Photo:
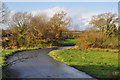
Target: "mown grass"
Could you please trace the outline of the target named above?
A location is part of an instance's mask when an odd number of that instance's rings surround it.
[[[60,41],[58,42],[58,46],[74,46],[75,45],[75,41],[77,40],[73,39],[65,39],[64,41]]]
[[[55,50],[50,52],[49,55],[55,59],[56,60],[64,63],[73,67],[77,69],[85,72],[89,74],[90,75],[94,76],[96,78],[112,78],[117,76],[119,72],[118,69],[118,52],[114,51],[112,52],[96,51],[83,51],[76,49],[65,49],[61,50]]]

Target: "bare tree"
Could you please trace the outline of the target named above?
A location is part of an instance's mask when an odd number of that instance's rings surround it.
[[[32,17],[29,25],[29,30],[32,36],[35,37],[37,36],[42,37],[46,35],[44,35],[47,29],[46,25],[48,20],[47,16],[44,14],[42,14],[37,16]]]
[[[20,12],[16,13],[12,18],[12,21],[10,27],[10,29],[13,34],[12,35],[11,33],[12,37],[17,37],[15,38],[19,40],[16,41],[18,46],[21,46],[19,45],[24,43],[22,42],[25,42],[24,38],[27,33],[29,28],[27,27],[30,22],[31,16],[27,14],[27,12],[22,13]]]
[[[0,45],[1,47],[1,43],[2,37],[1,39],[2,34],[2,30],[3,24],[5,24],[7,21],[8,12],[8,8],[5,4],[5,3],[0,2]]]
[[[6,22],[7,20],[7,19],[9,12],[7,5],[4,3],[0,2],[0,23],[2,23],[2,24]]]
[[[105,36],[110,36],[115,30],[116,28],[117,30],[116,24],[118,20],[118,18],[116,18],[117,14],[109,12],[110,13],[104,13],[93,16],[90,22],[90,24],[94,26],[95,27],[99,28],[100,31],[105,33],[107,35]]]

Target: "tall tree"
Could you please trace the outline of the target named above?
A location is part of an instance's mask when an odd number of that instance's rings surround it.
[[[62,12],[54,14],[54,15],[50,20],[48,25],[50,26],[51,30],[51,31],[54,35],[54,38],[58,38],[61,37],[62,31],[67,29],[71,24],[71,18],[67,16],[67,12],[66,14],[63,10]]]
[[[99,28],[100,31],[106,33],[104,34],[108,37],[113,33],[116,31],[117,27],[116,26],[117,21],[118,23],[118,18],[115,18],[118,16],[114,13],[108,12],[110,13],[104,13],[93,16],[90,22],[90,24],[94,26],[95,27]]]
[[[6,4],[2,2],[0,2],[0,23],[2,23],[2,24],[6,22],[7,20],[7,19],[9,12],[8,8]]]
[[[23,40],[28,31],[29,28],[27,26],[30,22],[30,20],[31,16],[26,13],[28,12],[20,13],[22,12],[17,12],[19,13],[14,14],[12,18],[12,21],[10,27],[11,29],[9,30],[11,30],[13,34],[11,34],[12,36],[17,38],[19,40],[16,41],[18,46],[19,46],[25,42],[24,40]],[[23,41],[23,42],[22,43],[22,41]]]
[[[31,35],[35,37],[35,36],[38,37],[38,36],[43,38],[44,40],[46,38],[45,33],[48,33],[46,32],[47,28],[46,26],[48,19],[47,15],[43,14],[40,15],[32,17],[30,22],[29,27],[32,29],[30,29],[31,31]]]
[[[31,17],[31,20],[28,26],[29,30],[27,31],[29,32],[26,37],[26,39],[29,43],[27,44],[31,44],[29,45],[34,44],[34,46],[43,45],[44,42],[47,42],[47,38],[48,40],[50,35],[52,35],[48,32],[50,31],[47,25],[46,27],[47,22],[48,24],[48,18],[46,14],[41,14]]]
[[[0,2],[0,45],[1,47],[1,43],[2,37],[1,39],[2,34],[2,30],[1,32],[3,25],[4,24],[7,22],[8,11],[9,13],[7,5],[4,3]]]

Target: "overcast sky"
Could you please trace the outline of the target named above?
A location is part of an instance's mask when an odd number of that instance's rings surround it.
[[[91,18],[91,16],[96,15],[100,13],[110,12],[117,13],[118,11],[118,2],[6,2],[6,3],[8,7],[10,11],[11,9],[11,15],[15,13],[16,12],[20,12],[18,11],[23,12],[30,12],[35,15],[42,13],[46,13],[49,17],[53,16],[53,14],[54,14],[61,11],[65,11],[68,15],[69,16],[72,18],[73,26],[72,28],[70,29],[76,29],[83,30],[87,28],[89,26],[90,26],[88,23]],[[74,26],[77,25],[78,25],[77,28],[75,27]]]

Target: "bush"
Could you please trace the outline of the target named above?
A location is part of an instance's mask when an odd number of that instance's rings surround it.
[[[109,48],[116,49],[114,48],[118,49],[118,37],[111,37],[109,38],[105,41],[103,45],[105,49],[106,48]]]
[[[77,39],[76,40],[76,44],[80,49],[85,50],[83,49],[93,48],[97,48],[95,47],[102,48],[103,46],[103,44],[105,40],[105,37],[103,33],[95,31],[85,31],[85,32],[81,34],[81,36]]]

